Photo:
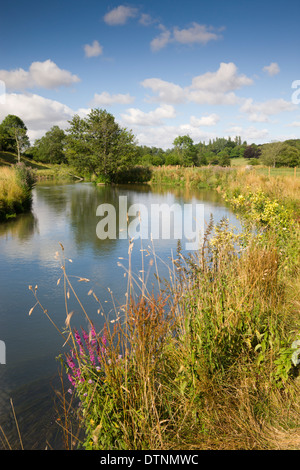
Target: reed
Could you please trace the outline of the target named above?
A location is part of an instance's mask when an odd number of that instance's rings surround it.
[[[5,220],[8,218],[13,217],[17,214],[28,210],[31,206],[31,190],[34,184],[34,178],[30,169],[26,168],[24,164],[19,164],[12,167],[0,167],[0,220]]]

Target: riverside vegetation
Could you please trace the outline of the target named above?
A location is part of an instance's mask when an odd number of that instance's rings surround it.
[[[35,177],[30,168],[23,163],[19,163],[11,167],[2,167],[0,170],[0,221],[3,221],[15,216],[20,213],[27,211],[31,208],[32,198],[31,191],[35,182]]]
[[[127,302],[115,311],[116,318],[107,318],[103,331],[97,331],[68,275],[63,246],[60,254],[66,304],[66,328],[61,333],[69,346],[68,352],[60,357],[68,384],[62,379],[62,389],[57,397],[58,421],[63,431],[66,448],[131,450],[272,449],[300,449],[299,427],[299,321],[299,179],[286,177],[270,177],[243,170],[160,168],[153,178],[153,183],[169,178],[169,182],[194,186],[206,184],[217,189],[240,216],[243,229],[237,233],[224,219],[216,226],[212,219],[207,228],[203,245],[197,252],[184,257],[179,244],[176,259],[171,263],[169,280],[161,281],[157,271],[158,293],[153,295],[152,286],[147,285],[145,273],[136,275],[131,270],[130,255],[133,245],[129,242],[129,264],[124,273],[128,278]],[[79,331],[73,329],[68,304],[69,295],[74,295],[82,309],[83,317],[90,327]],[[141,249],[141,257],[148,255],[156,267],[155,251]],[[38,297],[37,290],[30,287],[39,307],[51,319]],[[95,292],[91,292],[101,312],[101,304]],[[78,278],[82,283],[89,280]]]

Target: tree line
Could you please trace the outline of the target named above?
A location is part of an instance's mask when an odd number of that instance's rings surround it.
[[[54,126],[42,137],[30,145],[26,124],[16,115],[7,115],[0,125],[0,151],[8,151],[17,154],[19,162],[21,153],[37,162],[56,164],[69,164],[81,175],[95,175],[98,181],[111,182],[134,179],[142,180],[147,177],[146,167],[164,165],[199,166],[209,165],[230,166],[232,158],[245,158],[252,164],[264,164],[270,166],[300,166],[300,139],[275,142],[261,145],[249,144],[238,136],[233,139],[229,137],[216,138],[208,141],[195,143],[189,135],[178,136],[174,139],[172,148],[165,150],[159,147],[140,146],[131,130],[122,127],[117,123],[113,115],[102,109],[92,109],[85,118],[76,115],[68,122],[69,126],[65,131],[58,126]]]

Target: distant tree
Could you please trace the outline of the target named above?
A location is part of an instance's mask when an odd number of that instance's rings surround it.
[[[264,165],[276,167],[283,166],[295,167],[300,165],[300,139],[295,139],[293,140],[288,140],[281,142],[273,142],[266,144],[262,145],[262,152],[260,160]]]
[[[259,158],[259,157],[261,154],[261,150],[257,145],[253,144],[251,144],[246,147],[244,151],[244,158],[250,159],[251,158]]]
[[[8,114],[2,122],[0,126],[0,134],[2,137],[2,143],[4,140],[7,149],[11,150],[17,153],[18,161],[19,163],[21,154],[25,149],[29,147],[29,139],[27,135],[27,128],[21,118],[15,115]]]
[[[69,122],[70,126],[67,130],[66,148],[66,152],[69,163],[73,165],[79,172],[93,173],[97,176],[102,178],[106,182],[112,182],[117,172],[125,168],[127,169],[136,163],[137,149],[134,136],[131,132],[119,126],[113,115],[102,109],[93,109],[85,119],[81,118],[77,115]]]
[[[36,140],[34,145],[35,149],[33,153],[36,159],[43,162],[52,163],[57,163],[59,164],[67,161],[65,153],[65,146],[66,136],[64,131],[57,126],[53,126],[41,139]]]
[[[283,147],[283,142],[273,142],[269,144],[267,144],[262,146],[262,149],[261,160],[264,165],[271,166],[275,167],[278,162],[280,158],[280,154]]]
[[[231,165],[231,163],[228,150],[227,149],[223,149],[225,150],[220,151],[217,156],[218,164],[221,166],[226,167]]]
[[[173,144],[178,155],[181,161],[184,166],[191,166],[196,164],[197,162],[197,152],[192,139],[190,136],[186,135],[182,136],[179,136],[174,139]]]

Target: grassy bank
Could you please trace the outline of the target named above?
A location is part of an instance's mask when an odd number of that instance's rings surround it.
[[[95,331],[92,317],[85,310],[68,275],[63,246],[60,259],[66,304],[70,296],[77,298],[85,321],[89,326],[86,330],[78,331],[72,328],[71,313],[66,309],[66,328],[62,333],[69,346],[68,351],[61,359],[70,383],[58,394],[59,424],[63,430],[66,448],[103,449],[203,450],[208,449],[300,449],[300,408],[298,348],[300,335],[299,312],[300,271],[299,202],[299,180],[281,177],[275,180],[252,172],[213,168],[198,169],[162,168],[155,171],[152,183],[211,187],[219,190],[241,217],[243,229],[238,235],[225,220],[216,226],[212,221],[207,229],[203,248],[184,258],[179,245],[177,256],[170,267],[168,284],[160,283],[160,295],[152,295],[152,286],[147,285],[145,273],[132,273],[130,266],[131,243],[129,247],[129,264],[125,271],[128,281],[127,302],[114,310],[115,316],[108,318],[103,332]],[[156,252],[149,247],[140,256],[147,256],[149,266],[157,264]],[[50,320],[48,312],[41,304],[36,290],[30,286],[37,303]],[[99,305],[99,313],[104,313],[96,292],[90,291]],[[82,283],[89,280],[78,278]]]
[[[31,192],[35,179],[33,173],[22,163],[10,167],[4,166],[0,168],[0,221],[6,220],[9,218],[14,217],[18,214],[29,210],[31,206]]]
[[[276,173],[272,175],[258,171],[255,167],[249,170],[244,167],[227,167],[229,168],[217,167],[187,168],[167,166],[163,167],[153,168],[151,184],[178,186],[194,188],[208,188],[215,189],[222,193],[225,197],[230,197],[234,195],[250,193],[248,191],[257,191],[262,190],[269,197],[277,200],[285,205],[290,207],[300,216],[300,172],[295,175],[294,169],[287,175]]]

